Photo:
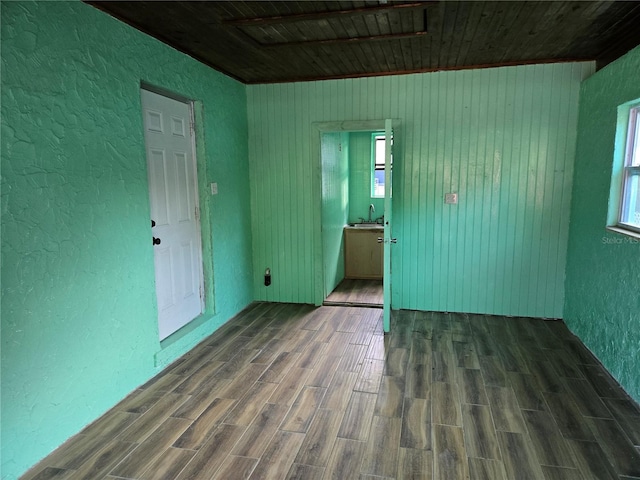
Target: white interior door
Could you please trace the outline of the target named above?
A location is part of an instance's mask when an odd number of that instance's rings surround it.
[[[202,286],[202,258],[199,223],[196,166],[192,128],[192,114],[190,105],[146,90],[141,89],[148,171],[158,313],[159,336],[162,340],[195,318],[203,311]]]

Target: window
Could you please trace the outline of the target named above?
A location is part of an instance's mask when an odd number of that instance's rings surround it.
[[[624,154],[624,164],[622,174],[622,183],[619,214],[618,222],[621,227],[640,233],[640,105],[637,104],[629,109],[628,123]]]
[[[374,133],[372,136],[372,167],[371,198],[384,198],[385,194],[385,146],[386,148],[385,135],[382,133]],[[391,165],[393,165],[393,156],[391,156]]]

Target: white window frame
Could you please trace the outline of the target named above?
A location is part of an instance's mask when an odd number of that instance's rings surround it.
[[[385,136],[384,132],[374,132],[371,136],[371,149],[370,190],[370,195],[372,199],[380,199],[385,197],[384,191],[380,194],[376,194],[375,189],[375,175],[376,171],[385,171],[384,154],[382,156],[382,163],[378,163],[377,150],[377,144],[380,140],[385,145]],[[391,168],[393,168],[393,155],[391,155]],[[392,136],[391,144],[393,145],[393,138]],[[385,183],[387,180],[385,177]]]
[[[621,228],[627,229],[640,234],[640,219],[633,221],[630,210],[633,206],[638,204],[640,192],[638,179],[640,178],[640,104],[629,108],[628,125],[625,146],[625,156],[623,169],[620,204],[618,223]],[[635,212],[636,216],[640,215],[640,212]],[[634,178],[638,183],[634,184]]]

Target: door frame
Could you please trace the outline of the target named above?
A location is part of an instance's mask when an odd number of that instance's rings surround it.
[[[313,160],[313,174],[312,183],[313,207],[312,220],[313,230],[312,234],[313,246],[313,253],[314,305],[321,306],[324,300],[324,275],[322,233],[322,164],[321,137],[323,133],[385,131],[385,119],[377,120],[365,120],[345,121],[313,122],[311,133],[311,152]],[[395,138],[400,125],[400,119],[391,119]]]
[[[209,210],[209,206],[202,194],[208,190],[206,184],[206,164],[204,152],[203,131],[203,124],[204,114],[201,102],[194,100],[161,87],[142,81],[140,81],[140,89],[186,104],[189,111],[189,133],[192,151],[194,156],[195,180],[194,185],[196,189],[194,202],[197,214],[196,227],[196,239],[200,257],[198,264],[199,270],[198,274],[200,295],[200,314],[182,327],[160,341],[161,346],[173,343],[176,336],[181,337],[180,332],[189,325],[205,314],[215,313],[215,308],[213,285],[213,265],[205,261],[205,250],[211,254],[213,250]],[[156,308],[156,328],[158,319],[158,313]],[[146,142],[143,137],[145,144],[145,162],[146,160]],[[207,279],[212,279],[208,283]]]

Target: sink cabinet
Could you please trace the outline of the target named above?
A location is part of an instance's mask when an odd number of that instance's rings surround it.
[[[350,227],[345,227],[344,231],[345,243],[345,278],[354,279],[383,279],[383,244],[378,242],[378,238],[383,236],[383,227],[362,228]]]

